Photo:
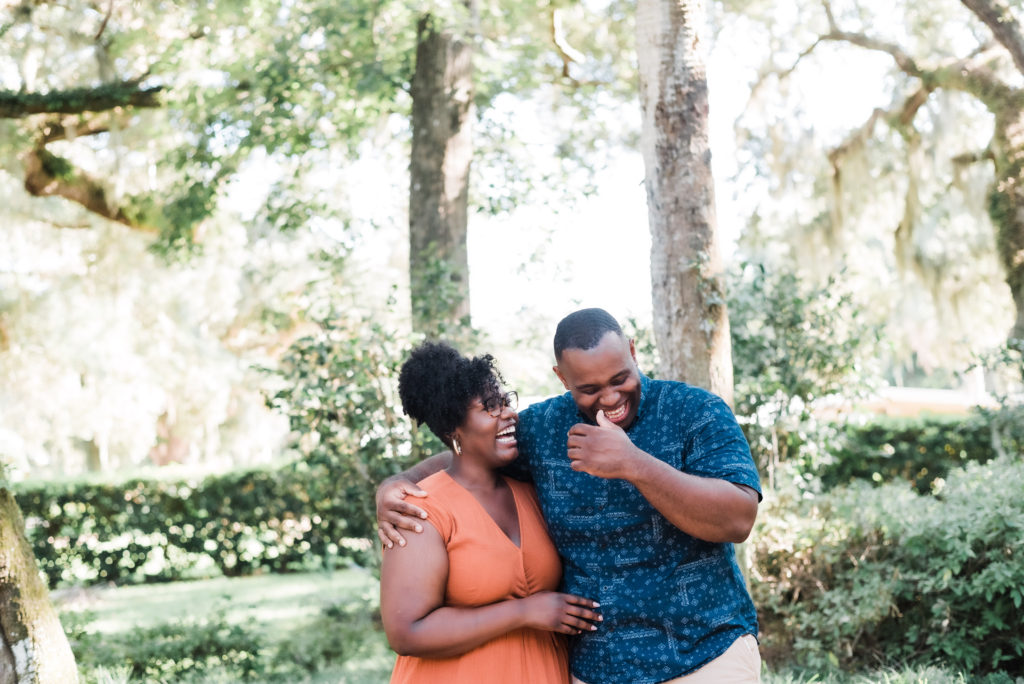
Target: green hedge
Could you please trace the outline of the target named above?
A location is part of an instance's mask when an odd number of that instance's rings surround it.
[[[1024,632],[1020,618],[1024,592],[1024,462],[1019,454],[984,465],[973,463],[949,472],[935,495],[920,495],[902,481],[874,487],[862,482],[814,498],[796,490],[767,497],[754,532],[752,591],[761,617],[764,652],[770,662],[794,663],[810,668],[840,667],[844,670],[940,662],[955,669],[975,673],[1024,671]]]
[[[837,434],[830,446],[831,463],[824,465],[819,472],[823,485],[828,488],[861,479],[878,482],[888,482],[898,478],[908,481],[921,493],[929,492],[934,479],[945,477],[950,470],[971,461],[986,462],[997,455],[993,445],[991,423],[987,415],[978,413],[963,417],[937,417],[908,419],[882,418],[866,424],[848,424],[836,426]]]
[[[222,574],[232,576],[264,572],[285,572],[318,567],[349,558],[365,564],[373,552],[369,538],[373,536],[372,483],[339,480],[330,465],[298,463],[280,469],[236,471],[199,480],[165,481],[139,479],[115,484],[80,483],[24,483],[17,487],[16,497],[26,519],[27,532],[37,559],[51,586],[98,582],[126,583],[168,580]]]
[[[999,447],[1005,452],[1016,453],[1024,449],[1024,415],[1021,408],[1008,408],[995,411],[976,411],[964,416],[933,416],[917,418],[876,417],[867,422],[842,422],[822,423],[805,432],[780,434],[782,448],[805,477],[817,479],[825,490],[863,480],[880,484],[897,480],[907,481],[920,493],[928,493],[937,479],[944,478],[949,471],[971,462],[986,462],[1001,455]],[[759,444],[759,426],[748,424],[743,427],[752,445]]]

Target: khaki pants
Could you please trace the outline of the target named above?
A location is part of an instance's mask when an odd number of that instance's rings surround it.
[[[761,660],[756,639],[748,634],[737,639],[723,654],[692,673],[669,680],[662,684],[752,684],[760,681]],[[571,684],[587,684],[573,676]]]

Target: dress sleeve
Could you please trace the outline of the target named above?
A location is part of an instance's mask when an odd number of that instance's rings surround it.
[[[455,528],[455,518],[450,508],[446,503],[444,489],[430,483],[430,478],[417,483],[428,492],[428,496],[421,499],[415,499],[415,504],[425,510],[428,514],[427,522],[435,527],[446,545],[450,542]]]

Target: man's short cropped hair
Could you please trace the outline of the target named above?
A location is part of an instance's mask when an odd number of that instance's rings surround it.
[[[554,338],[554,352],[556,361],[560,361],[564,350],[569,349],[589,350],[597,346],[606,334],[612,332],[623,337],[622,330],[618,322],[605,310],[598,308],[587,308],[571,313],[561,320],[557,326]]]

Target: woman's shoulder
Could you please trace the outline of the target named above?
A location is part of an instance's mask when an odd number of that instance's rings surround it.
[[[410,502],[427,511],[429,520],[435,523],[439,528],[450,523],[454,517],[459,498],[459,485],[444,471],[440,471],[421,480],[416,484],[428,494],[422,498],[411,497]]]

